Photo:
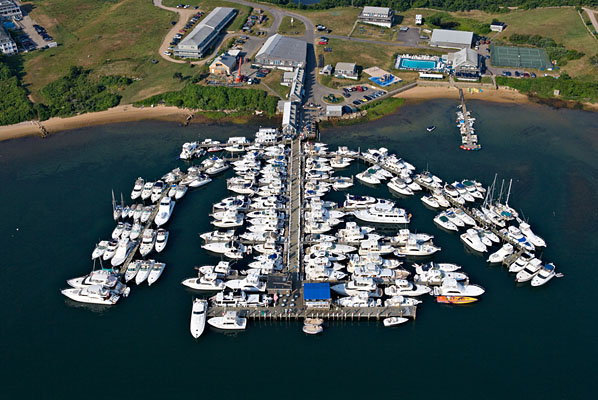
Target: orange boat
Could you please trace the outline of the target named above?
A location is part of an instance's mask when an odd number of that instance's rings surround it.
[[[468,304],[477,301],[478,299],[473,297],[455,296],[437,296],[437,302],[439,303],[454,304]]]

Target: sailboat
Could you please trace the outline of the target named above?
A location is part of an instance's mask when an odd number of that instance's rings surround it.
[[[122,206],[116,204],[114,193],[113,189],[112,192],[112,201],[113,217],[116,222],[121,216],[122,214]]]

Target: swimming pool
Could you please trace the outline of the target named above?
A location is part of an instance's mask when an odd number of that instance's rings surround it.
[[[410,69],[423,70],[435,70],[437,66],[437,62],[432,60],[418,60],[406,58],[401,58],[400,64],[400,68]]]

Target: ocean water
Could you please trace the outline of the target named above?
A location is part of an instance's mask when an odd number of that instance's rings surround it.
[[[488,265],[482,257],[466,253],[457,235],[438,230],[432,222],[434,214],[416,198],[396,200],[414,215],[410,229],[435,234],[435,243],[443,248],[434,260],[461,264],[473,281],[488,290],[478,303],[462,307],[440,305],[425,296],[416,320],[394,329],[384,328],[380,321],[331,321],[322,335],[310,338],[301,332],[301,322],[250,322],[247,331],[225,335],[208,328],[198,341],[189,335],[189,318],[193,294],[179,284],[194,273],[193,266],[218,261],[201,249],[198,233],[210,230],[208,214],[213,203],[226,196],[225,180],[232,172],[220,176],[209,185],[189,193],[176,207],[168,228],[171,234],[166,250],[156,258],[167,263],[165,273],[154,286],[133,287],[131,296],[109,309],[72,304],[59,293],[68,278],[83,275],[91,269],[90,255],[96,241],[108,238],[114,226],[111,216],[111,189],[127,198],[137,176],[155,180],[176,166],[185,166],[177,158],[182,142],[206,137],[251,136],[258,126],[195,125],[185,128],[165,122],[143,122],[101,126],[57,134],[47,139],[27,138],[0,143],[0,180],[2,184],[0,283],[0,392],[3,398],[218,398],[353,398],[377,395],[396,398],[461,397],[497,399],[526,397],[550,399],[590,397],[598,347],[595,343],[597,320],[593,304],[597,280],[598,226],[598,118],[596,114],[531,105],[503,105],[472,101],[467,104],[474,113],[483,151],[466,153],[459,149],[459,136],[454,123],[457,103],[449,99],[404,106],[398,113],[368,124],[330,129],[322,133],[323,142],[355,148],[386,147],[421,169],[427,169],[449,181],[471,177],[490,183],[496,173],[500,179],[514,179],[510,204],[520,210],[549,245],[542,258],[554,262],[565,277],[540,288],[514,284],[513,277],[504,268]],[[357,184],[351,192],[392,197],[385,186],[375,189]],[[341,174],[355,174],[365,166],[356,164]],[[424,129],[433,123],[438,128],[430,134]]]

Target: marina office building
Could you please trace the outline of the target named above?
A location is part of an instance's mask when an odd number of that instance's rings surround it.
[[[472,44],[473,40],[473,32],[461,31],[448,30],[440,29],[434,29],[430,41],[430,46],[440,47],[445,48],[455,48],[459,49],[466,48],[470,48]]]
[[[218,36],[228,23],[233,20],[237,12],[235,9],[227,7],[217,7],[194,28],[192,32],[181,41],[174,50],[174,55],[183,58],[201,58],[208,53]]]
[[[385,27],[389,28],[392,26],[394,17],[394,11],[389,8],[383,7],[379,7],[365,6],[358,16],[358,21],[364,23]]]
[[[16,44],[9,34],[1,24],[0,26],[0,50],[2,54],[7,55],[15,55],[18,51]]]
[[[446,54],[442,57],[446,62],[447,65],[452,68],[455,78],[461,80],[477,81],[480,76],[480,57],[477,52],[470,48],[466,48],[453,53]]]
[[[306,65],[307,49],[307,44],[305,41],[276,34],[268,38],[255,57],[254,63],[267,68],[276,68],[284,70],[291,71],[297,68],[302,68]]]
[[[14,1],[10,0],[0,0],[0,20],[9,20],[13,18],[19,19],[22,18],[22,13],[20,7],[16,5]]]

